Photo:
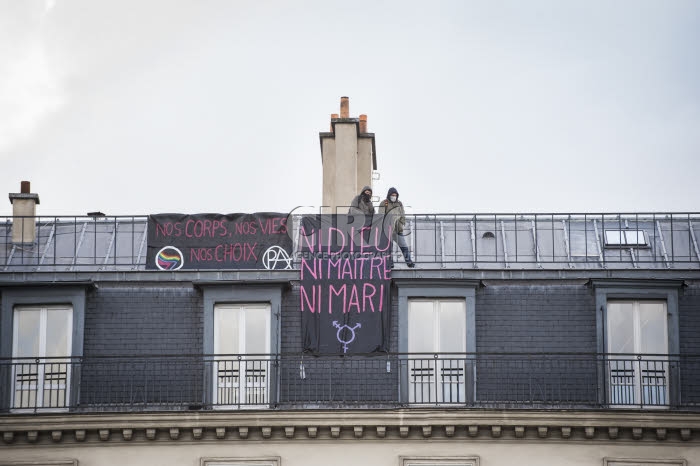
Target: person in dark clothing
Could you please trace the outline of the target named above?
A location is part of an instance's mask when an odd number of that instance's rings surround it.
[[[375,209],[373,205],[371,200],[372,196],[372,190],[370,186],[366,186],[362,189],[361,193],[354,197],[350,205],[349,214],[357,214],[372,215],[375,213]]]
[[[385,224],[391,226],[392,230],[392,240],[396,242],[404,256],[406,264],[410,268],[415,267],[415,263],[411,260],[409,249],[405,239],[404,232],[406,221],[404,208],[402,202],[398,200],[399,192],[392,186],[388,191],[386,199],[381,202],[379,208],[379,212],[385,215]]]

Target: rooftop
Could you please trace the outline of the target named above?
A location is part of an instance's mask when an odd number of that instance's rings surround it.
[[[700,213],[552,213],[436,214],[407,215],[408,236],[407,241],[419,269],[540,270],[595,270],[618,269],[629,270],[700,269],[700,257],[696,229],[700,228]],[[19,226],[36,223],[35,241],[31,243],[17,243],[12,240],[13,217],[0,217],[0,271],[10,272],[67,271],[141,271],[146,269],[148,216],[36,216],[33,222],[16,222]],[[293,216],[294,252],[298,250],[300,216]],[[398,269],[405,267],[399,253],[396,257]]]

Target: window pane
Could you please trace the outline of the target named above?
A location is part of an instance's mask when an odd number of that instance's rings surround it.
[[[47,309],[47,316],[46,343],[46,357],[66,356],[70,356],[69,340],[72,312],[67,309]]]
[[[215,310],[215,320],[216,344],[214,350],[216,354],[238,354],[241,352],[239,348],[239,329],[240,315],[241,311],[239,307],[217,307]]]
[[[269,352],[268,345],[269,330],[268,326],[269,316],[269,308],[263,307],[254,307],[245,309],[245,353],[250,354],[263,354]]]
[[[40,309],[27,309],[25,310],[16,310],[14,314],[17,324],[17,335],[15,335],[16,347],[16,357],[39,356],[40,348]]]
[[[619,245],[623,243],[622,236],[622,232],[618,230],[605,230],[605,243],[608,245]]]
[[[641,302],[639,306],[640,311],[640,335],[641,339],[640,346],[640,352],[644,353],[659,354],[665,354],[668,352],[667,343],[666,314],[665,303],[651,302]]]
[[[409,352],[418,353],[425,352],[430,353],[435,352],[437,348],[434,342],[434,322],[435,318],[434,309],[434,305],[432,301],[422,301],[417,300],[409,302],[408,322],[409,326],[408,333],[408,344]]]
[[[456,301],[444,301],[439,303],[439,352],[466,352],[466,319],[464,302]]]
[[[644,232],[640,230],[629,230],[625,232],[626,244],[631,245],[646,245],[646,242]]]
[[[634,329],[633,306],[633,302],[609,302],[607,307],[608,321],[608,351],[611,353],[634,353]]]

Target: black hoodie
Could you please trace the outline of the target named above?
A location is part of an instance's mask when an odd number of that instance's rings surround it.
[[[371,194],[369,199],[364,199],[364,191],[368,190],[371,192],[372,188],[369,186],[365,186],[358,195],[354,197],[351,203],[349,210],[349,214],[360,214],[371,215],[375,213],[375,209],[372,203],[371,198]]]

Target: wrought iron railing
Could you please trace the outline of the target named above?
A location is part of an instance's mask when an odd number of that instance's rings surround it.
[[[406,239],[414,258],[419,265],[450,267],[536,268],[586,268],[700,268],[700,213],[552,213],[522,214],[518,213],[476,214],[416,214],[407,216]],[[0,272],[22,269],[39,270],[141,270],[145,269],[147,234],[147,216],[142,216],[41,216],[37,217],[0,217]],[[13,230],[21,230],[17,237],[23,238],[26,228],[34,228],[33,242],[24,243],[13,240]],[[295,242],[299,242],[298,229],[300,216],[294,215],[289,223],[295,225],[290,231]],[[401,258],[397,248],[394,253]]]
[[[478,353],[472,354],[391,354],[313,356],[297,354],[156,356],[57,358],[20,358],[0,360],[0,399],[2,411],[19,413],[60,411],[83,412],[270,408],[444,406],[471,408],[505,407],[510,408],[561,408],[594,409],[616,408],[700,410],[700,356],[541,353],[533,354]]]

